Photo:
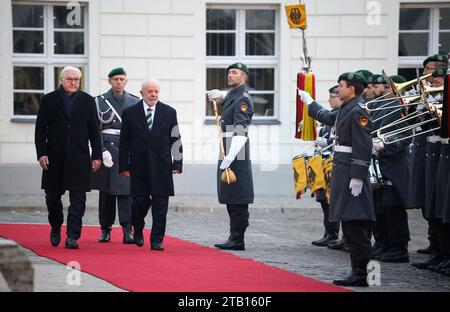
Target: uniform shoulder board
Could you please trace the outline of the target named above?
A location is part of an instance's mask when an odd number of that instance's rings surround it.
[[[129,95],[135,98],[139,99],[139,97],[133,94],[129,93]]]
[[[241,95],[243,95],[243,97],[249,98],[249,94],[246,92],[245,92]]]
[[[360,102],[358,102],[358,104],[361,108],[365,108],[365,107],[364,103]]]

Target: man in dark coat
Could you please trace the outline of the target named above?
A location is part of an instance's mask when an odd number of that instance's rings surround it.
[[[230,220],[230,237],[223,243],[213,245],[219,249],[232,250],[245,250],[244,235],[248,224],[249,217],[248,204],[253,203],[254,197],[253,182],[248,135],[248,129],[251,123],[253,114],[253,102],[248,93],[248,89],[246,83],[248,79],[248,70],[246,65],[241,63],[236,63],[231,65],[227,68],[228,84],[232,89],[228,93],[225,98],[223,104],[223,111],[220,119],[223,136],[223,142],[226,156],[222,159],[219,159],[217,170],[217,185],[218,199],[221,204],[226,204],[228,213]],[[221,180],[221,176],[223,171],[228,168],[234,172],[237,178],[236,183],[228,184]],[[222,102],[221,94],[219,90],[215,89],[207,92],[210,100],[214,99],[217,101]]]
[[[151,249],[160,251],[164,249],[162,245],[166,226],[166,217],[168,209],[168,196],[174,196],[173,174],[180,174],[182,170],[182,145],[178,126],[176,110],[158,100],[160,87],[156,79],[143,82],[141,92],[143,99],[123,112],[119,152],[119,173],[125,176],[130,176],[132,200],[131,217],[134,230],[134,242],[141,248],[144,243],[143,231],[145,224],[144,219],[151,205],[153,221],[150,239]]]
[[[338,244],[339,222],[329,222],[329,204],[327,201],[325,189],[321,188],[314,193],[316,201],[320,202],[324,215],[323,222],[325,230],[324,236],[321,239],[313,241],[312,244],[318,247]],[[330,125],[324,124],[319,132],[319,136],[315,142],[315,144],[318,148],[322,149],[327,147],[334,143],[334,135],[335,129]],[[338,90],[338,86],[336,85],[329,89],[329,99],[328,101],[332,111],[336,110],[343,102],[339,99]],[[332,150],[330,148],[321,152],[323,159],[326,159],[330,154]]]
[[[374,234],[378,248],[372,248],[372,257],[385,262],[409,262],[408,247],[408,242],[410,238],[406,208],[409,201],[408,194],[409,171],[411,162],[409,148],[412,131],[402,131],[390,138],[391,143],[385,144],[380,139],[374,138],[373,157],[378,160],[382,177],[381,188],[377,190],[382,195],[374,199],[375,206],[381,206],[380,211],[376,211],[378,237]],[[394,98],[393,91],[383,75],[372,75],[375,97],[384,96],[384,99],[373,102],[369,105],[369,109],[378,109],[370,112],[373,124],[373,132],[379,130],[381,135],[395,130],[403,129],[407,125],[407,121],[390,126],[394,121],[398,121],[403,115],[403,111],[399,108],[400,102]],[[406,82],[402,76],[392,76],[391,79],[396,83]]]
[[[329,218],[331,222],[341,221],[343,232],[350,247],[350,252],[352,270],[350,275],[342,280],[334,280],[334,284],[344,286],[368,286],[367,279],[367,267],[370,257],[371,244],[369,236],[371,225],[375,218],[371,189],[369,179],[369,170],[372,146],[371,131],[371,122],[360,101],[360,96],[367,85],[367,81],[362,74],[354,73],[344,73],[338,78],[339,88],[339,96],[343,103],[337,111],[331,112],[316,104],[308,93],[304,91],[299,91],[302,101],[308,105],[308,114],[323,123],[336,125],[336,136],[333,160],[333,168],[331,176],[330,212]]]
[[[123,243],[130,244],[134,243],[132,234],[131,213],[130,178],[119,175],[118,165],[120,132],[121,126],[121,117],[124,110],[129,107],[138,102],[139,98],[125,91],[127,80],[126,73],[124,69],[120,67],[110,71],[108,81],[111,86],[110,91],[96,97],[96,101],[98,117],[102,138],[103,166],[93,175],[92,184],[92,189],[99,189],[99,220],[101,228],[101,235],[98,242],[106,242],[110,241],[110,233],[115,220],[116,212],[116,201],[120,224],[123,230]]]
[[[101,164],[101,140],[97,122],[94,98],[79,89],[81,74],[79,68],[65,67],[61,73],[61,84],[58,89],[44,96],[41,101],[35,127],[35,143],[39,164],[43,168],[42,187],[46,194],[46,202],[49,214],[48,218],[51,228],[50,240],[53,246],[57,246],[61,239],[60,232],[64,217],[61,197],[68,189],[70,200],[70,205],[68,209],[66,248],[74,249],[78,248],[77,240],[81,237],[82,218],[85,212],[86,192],[91,191],[91,172],[97,170]],[[89,142],[92,149],[91,156],[89,150]]]

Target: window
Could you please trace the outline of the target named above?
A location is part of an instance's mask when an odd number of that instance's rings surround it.
[[[249,93],[254,103],[254,117],[273,118],[275,114],[276,92],[278,57],[276,36],[278,20],[276,8],[270,7],[235,8],[221,7],[209,7],[206,12],[206,72],[207,90],[216,89],[228,90],[226,68],[231,64],[237,61],[245,63],[249,69]],[[213,116],[211,105],[206,103],[206,116]]]
[[[86,49],[87,35],[87,27],[86,23],[87,7],[76,5],[67,5],[27,4],[17,1],[12,4],[13,38],[13,59],[14,93],[13,116],[23,118],[34,118],[38,111],[40,100],[44,94],[54,90],[59,86],[59,74],[64,66],[69,65],[79,67],[84,76],[88,62]],[[83,78],[80,88],[84,90],[85,82]]]
[[[416,68],[423,68],[422,63],[427,56],[438,53],[448,54],[450,50],[450,4],[438,4],[434,5],[426,4],[404,4],[400,9],[399,49],[398,53],[399,57],[399,74],[404,76],[408,80],[416,78]]]

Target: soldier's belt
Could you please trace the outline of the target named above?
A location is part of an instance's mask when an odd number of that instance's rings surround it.
[[[335,145],[334,147],[334,151],[337,152],[348,153],[352,153],[352,148],[351,146]]]
[[[235,132],[223,132],[222,135],[223,133],[223,137],[233,137],[235,134]],[[247,136],[246,134],[245,136]]]
[[[432,136],[428,136],[427,138],[427,142],[430,143],[435,143],[442,142],[442,138],[440,136],[434,135]]]
[[[449,144],[449,138],[441,138],[441,144]]]
[[[101,131],[103,132],[101,133],[107,134],[116,135],[120,136],[120,129],[105,129]]]

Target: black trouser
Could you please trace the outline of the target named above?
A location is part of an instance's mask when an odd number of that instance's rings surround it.
[[[119,222],[122,227],[124,227],[129,224],[131,224],[131,197],[128,195],[112,195],[105,192],[99,191],[99,222],[102,229],[110,229],[113,224],[114,224],[116,216],[116,201],[117,203],[117,207],[119,218]]]
[[[408,218],[406,210],[400,206],[386,206],[384,210],[385,212],[386,227],[387,227],[389,247],[392,248],[398,247],[399,248],[407,248],[410,239],[410,235],[408,223]]]
[[[81,235],[82,221],[82,217],[84,216],[86,205],[86,193],[82,191],[69,191],[69,198],[70,204],[68,208],[67,227],[67,238],[79,239]],[[46,196],[46,202],[49,215],[48,218],[50,225],[56,230],[60,229],[63,223],[64,218],[63,211],[63,206],[61,198],[65,191],[45,190]]]
[[[324,216],[323,223],[325,228],[326,234],[327,235],[336,235],[337,238],[337,236],[339,232],[340,227],[339,222],[330,222],[329,219],[329,205],[326,201],[322,201],[320,202]]]
[[[230,219],[230,226],[232,230],[245,231],[249,224],[249,217],[248,204],[240,205],[231,204],[227,204],[227,209]]]
[[[431,249],[434,250],[438,251],[439,247],[439,243],[437,235],[437,227],[436,222],[435,220],[431,220],[425,217],[425,208],[421,208],[422,214],[425,220],[426,218],[428,225],[428,229],[427,233],[428,235],[428,239],[430,243]]]
[[[435,224],[437,229],[437,234],[439,245],[439,249],[444,256],[449,257],[450,257],[450,223],[446,223],[438,222],[436,220]]]
[[[388,246],[389,242],[389,236],[385,215],[384,213],[376,213],[376,222],[373,223],[373,235],[375,239],[376,242],[385,246]]]
[[[367,273],[367,265],[370,259],[371,253],[371,244],[368,233],[370,229],[371,225],[371,221],[361,220],[354,220],[350,221],[342,221],[342,229],[346,239],[347,243],[350,247],[351,266],[353,270],[359,273]]]
[[[134,236],[142,236],[145,223],[145,218],[151,206],[152,220],[152,225],[150,238],[151,244],[162,243],[164,238],[166,226],[166,218],[168,210],[168,203],[169,199],[168,196],[150,195],[144,196],[133,196],[133,202],[131,208],[131,218],[134,230]]]

